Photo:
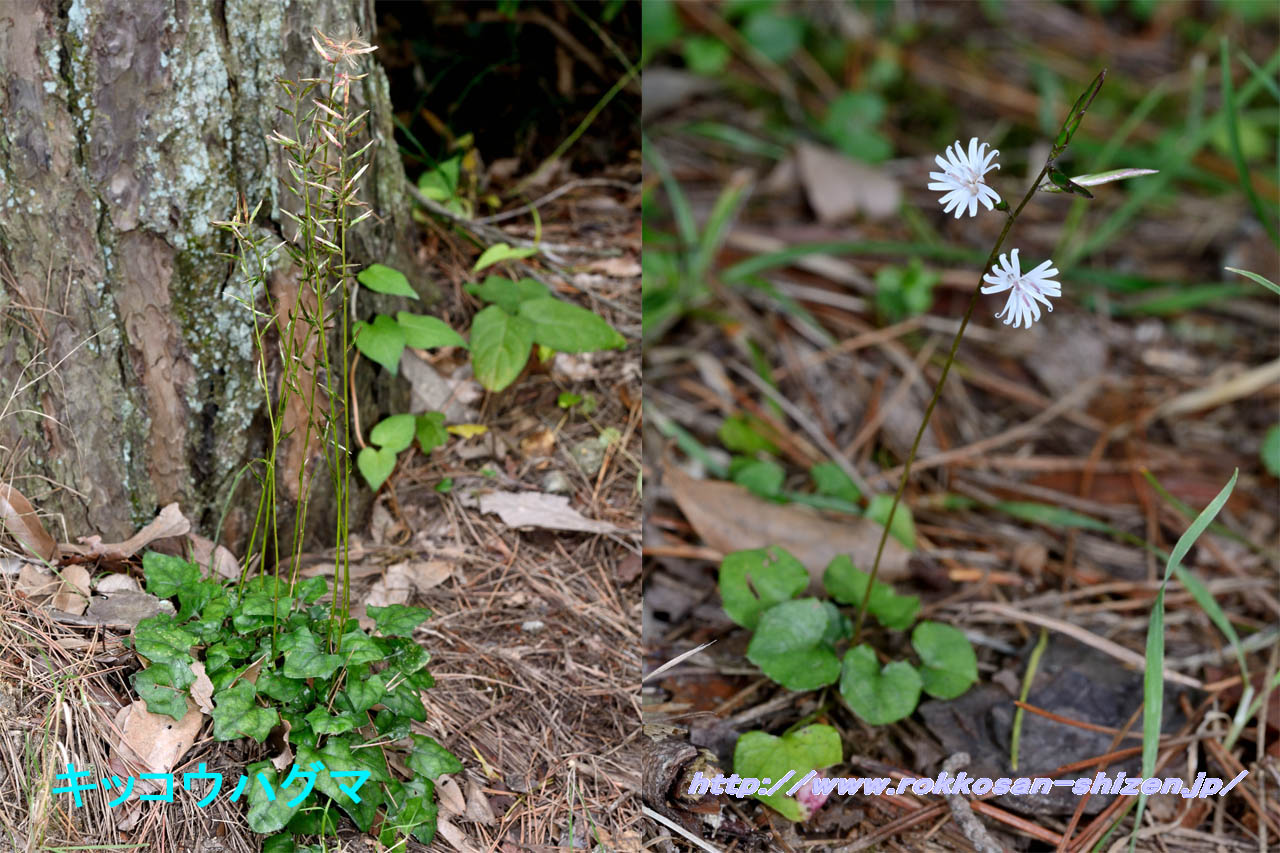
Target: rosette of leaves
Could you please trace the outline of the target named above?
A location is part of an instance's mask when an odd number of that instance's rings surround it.
[[[918,597],[899,595],[890,586],[857,569],[848,556],[837,556],[827,565],[822,583],[831,600],[800,596],[810,584],[809,571],[782,547],[737,551],[726,555],[720,567],[719,586],[725,611],[734,622],[753,631],[746,656],[774,681],[792,690],[812,690],[839,682],[839,691],[849,708],[868,724],[881,725],[903,719],[914,711],[923,692],[940,699],[956,698],[977,681],[976,655],[964,634],[952,626],[930,621],[916,622],[921,603]],[[885,629],[912,630],[910,641],[919,663],[903,660],[882,664],[880,655],[867,643],[847,648],[853,633],[851,621],[841,606],[859,607],[865,598],[868,611]]]
[[[234,588],[202,574],[200,567],[181,558],[149,552],[142,557],[147,591],[160,598],[177,598],[177,615],[161,613],[138,623],[131,644],[148,666],[134,675],[133,684],[151,712],[179,719],[186,713],[193,663],[202,661],[213,688],[213,739],[225,742],[246,737],[262,744],[273,731],[286,735],[298,774],[286,787],[292,768],[278,771],[268,762],[248,768],[251,779],[264,772],[276,795],[271,799],[261,785],[249,786],[247,819],[251,828],[263,834],[285,831],[266,849],[285,850],[293,835],[333,832],[333,807],[345,812],[362,831],[375,834],[387,846],[407,834],[426,844],[434,837],[436,822],[434,782],[440,775],[461,771],[461,763],[433,739],[410,731],[411,723],[428,718],[419,693],[435,684],[426,667],[431,655],[412,639],[414,629],[432,615],[424,608],[396,605],[366,608],[375,630],[367,633],[354,618],[347,620],[339,638],[316,629],[331,624],[328,581],[322,577],[307,578],[290,590],[286,580],[260,575]],[[399,750],[413,777],[398,779],[386,762],[386,750]],[[353,799],[339,784],[352,788],[351,778],[330,776],[333,771],[367,771],[368,777]],[[310,794],[290,806],[303,790],[316,761],[322,765]],[[381,749],[360,748],[376,740]]]

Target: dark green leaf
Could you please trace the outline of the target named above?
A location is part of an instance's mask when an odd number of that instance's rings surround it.
[[[374,620],[377,630],[385,636],[412,637],[414,629],[431,617],[431,612],[428,608],[415,607],[399,604],[394,604],[384,607],[368,606],[365,613]]]
[[[232,740],[242,737],[249,737],[262,744],[279,719],[275,709],[261,707],[256,702],[254,685],[242,679],[234,686],[215,694],[212,716],[214,721],[214,739],[220,741]]]
[[[462,764],[456,757],[431,737],[415,734],[411,736],[415,745],[405,761],[408,767],[431,781],[444,774],[458,773],[462,771]]]
[[[809,472],[818,494],[839,498],[854,503],[858,502],[861,497],[860,491],[846,472],[837,464],[833,462],[825,462],[814,465]]]
[[[181,720],[188,711],[186,698],[187,694],[185,687],[194,681],[194,676],[189,667],[172,666],[162,663],[153,663],[153,665],[133,675],[133,684],[139,695],[145,702],[150,713],[167,715],[176,720]],[[188,678],[187,684],[175,684],[174,671],[185,672]]]
[[[301,794],[302,778],[296,778],[288,788],[280,788],[281,777],[270,761],[254,763],[246,768],[245,774],[248,778],[248,798],[249,807],[246,818],[251,829],[260,834],[276,832],[282,829],[306,803],[305,798],[292,806],[287,805]],[[261,773],[273,793],[273,797],[268,797],[267,790],[258,778]],[[271,848],[264,844],[263,851],[282,849],[277,845]]]
[[[747,650],[747,657],[773,680],[792,690],[811,690],[834,683],[840,676],[840,663],[826,637],[830,623],[830,615],[825,603],[813,597],[779,603],[763,612]]]
[[[199,566],[179,557],[149,551],[143,554],[143,569],[146,580],[146,591],[162,599],[171,598],[187,585],[193,585],[201,579],[201,572]]]
[[[430,454],[434,449],[445,445],[448,440],[448,433],[444,425],[445,413],[438,411],[431,411],[417,416],[416,425],[416,437],[423,453]]]
[[[192,646],[198,644],[198,639],[195,635],[176,625],[168,614],[161,613],[141,620],[135,628],[133,640],[136,652],[154,663],[167,663],[175,665],[175,672],[178,667],[188,667],[194,660],[190,652]]]

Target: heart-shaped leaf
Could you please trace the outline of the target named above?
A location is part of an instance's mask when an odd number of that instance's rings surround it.
[[[872,590],[871,599],[867,606],[868,611],[887,627],[903,630],[912,624],[920,607],[920,599],[915,596],[902,596],[895,593],[892,587],[877,580]],[[833,559],[826,568],[823,579],[824,585],[830,595],[842,604],[861,605],[871,576],[856,569],[848,556],[840,555]]]
[[[379,293],[403,296],[415,299],[419,298],[405,276],[396,269],[376,263],[361,271],[357,276],[357,280],[362,284],[370,289]]]
[[[445,445],[448,439],[448,433],[444,425],[445,416],[444,412],[434,411],[418,415],[416,422],[416,437],[422,452],[428,454],[437,447]]]
[[[406,343],[406,332],[392,317],[380,314],[375,316],[372,324],[361,321],[354,325],[354,341],[358,350],[368,358],[384,367],[393,375],[398,374],[398,365]]]
[[[159,598],[166,599],[177,595],[180,590],[200,580],[201,572],[198,566],[182,558],[147,550],[143,555],[143,570],[146,581],[146,591]]]
[[[473,320],[471,331],[472,358],[475,377],[488,391],[500,391],[512,383],[520,374],[528,360],[533,341],[533,326],[528,320],[518,316],[513,316],[496,305],[490,305],[478,313]]]
[[[385,450],[390,450],[394,455],[409,447],[414,438],[416,422],[415,416],[410,414],[400,414],[387,417],[377,424],[370,432],[370,441]]]
[[[408,346],[420,349],[427,349],[448,346],[469,347],[460,334],[443,321],[433,316],[420,315],[402,311],[397,313],[396,320],[405,332],[405,339]]]
[[[135,650],[150,662],[174,664],[176,673],[178,667],[188,667],[194,660],[190,653],[190,648],[198,643],[198,637],[186,630],[176,625],[168,614],[160,613],[154,616],[141,620],[134,629],[133,641]]]
[[[397,604],[393,604],[384,607],[366,606],[366,613],[374,621],[377,628],[384,636],[411,638],[416,627],[431,617],[430,609]]]
[[[287,677],[296,679],[317,678],[328,679],[344,660],[338,655],[325,653],[318,646],[313,635],[304,628],[294,630],[291,635],[297,640],[284,658],[283,674]]]
[[[288,788],[280,789],[279,773],[269,760],[250,765],[245,769],[248,780],[248,804],[247,821],[251,829],[260,834],[276,832],[283,828],[306,803],[305,798],[290,806],[302,791],[302,776],[297,776]],[[260,773],[263,781],[258,781]],[[269,849],[264,845],[264,853]]]
[[[194,675],[188,667],[158,663],[152,665],[134,675],[133,682],[140,697],[145,700],[148,710],[154,714],[165,714],[176,720],[181,720],[187,712],[186,687],[194,681]],[[175,684],[175,672],[179,673],[183,672],[187,673],[188,679],[185,684]]]
[[[511,260],[517,260],[530,257],[537,254],[538,250],[533,247],[513,247],[505,243],[498,243],[486,249],[481,255],[474,266],[472,271],[479,271],[495,264]]]
[[[461,772],[462,764],[456,757],[436,741],[428,736],[412,734],[414,746],[406,761],[407,766],[420,775],[432,780],[437,779],[440,775]]]
[[[625,339],[596,313],[550,296],[521,302],[518,313],[533,324],[533,340],[541,345],[563,352],[570,353],[623,348],[626,344]]]
[[[725,611],[734,622],[749,629],[755,629],[761,612],[802,592],[809,584],[809,574],[803,565],[784,549],[776,547],[738,551],[726,555],[721,564],[719,575],[719,586]]]
[[[834,606],[813,597],[782,602],[764,611],[760,616],[758,625],[747,650],[747,657],[773,680],[792,690],[812,690],[835,682],[840,676],[840,663],[826,637],[833,617],[838,620],[840,615]]]
[[[224,690],[214,696],[215,707],[212,713],[215,740],[225,741],[248,736],[261,744],[279,720],[276,709],[260,707],[255,700],[256,694],[254,685],[246,680],[240,680],[232,687]]]
[[[962,695],[978,678],[976,655],[969,641],[961,631],[952,626],[930,621],[922,621],[912,632],[911,643],[924,664],[920,672],[924,690],[932,696],[941,699],[951,699]]]
[[[914,667],[904,661],[890,663],[882,669],[872,648],[865,643],[849,651],[843,660],[839,691],[848,705],[862,720],[872,725],[885,725],[909,716],[917,706],[922,685],[921,677]]]
[[[793,785],[801,780],[810,770],[819,770],[840,763],[843,757],[840,736],[832,726],[813,724],[778,737],[759,731],[752,731],[742,734],[735,746],[733,764],[735,774],[747,778],[760,779],[762,791],[783,779],[789,773],[794,774],[772,795],[757,793],[755,797],[793,821],[804,821],[810,816],[807,808],[785,793]]]
[[[364,447],[357,456],[357,467],[369,486],[376,491],[388,478],[395,466],[397,452],[389,450],[371,447]]]

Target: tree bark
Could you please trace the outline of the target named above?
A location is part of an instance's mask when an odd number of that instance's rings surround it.
[[[257,497],[252,476],[231,490],[238,471],[265,451],[266,437],[250,313],[236,298],[246,293],[233,265],[216,253],[235,251],[226,233],[209,223],[232,218],[238,197],[263,204],[260,222],[282,236],[283,158],[265,136],[278,125],[278,104],[286,103],[276,79],[321,76],[323,62],[311,46],[313,27],[338,37],[355,28],[371,43],[372,10],[369,0],[95,0],[0,0],[0,481],[11,482],[46,516],[45,525],[63,542],[94,533],[118,542],[155,515],[157,508],[175,500],[196,525],[211,534],[229,508],[221,540],[235,549],[247,538]],[[353,261],[393,263],[406,272],[425,300],[433,291],[404,261],[412,230],[385,77],[375,61],[364,56],[367,75],[351,92],[370,112],[369,130],[377,140],[361,194],[377,213],[353,231]],[[311,512],[322,528],[332,509],[326,490],[315,489]],[[377,415],[362,408],[362,422]]]

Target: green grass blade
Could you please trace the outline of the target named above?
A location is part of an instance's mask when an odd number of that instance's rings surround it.
[[[1170,577],[1178,570],[1185,555],[1225,504],[1238,479],[1238,468],[1227,484],[1182,534],[1169,556],[1164,577],[1153,607],[1147,634],[1144,681],[1142,775],[1147,778],[1154,774],[1163,714],[1164,674],[1164,593]],[[1145,806],[1146,795],[1139,794],[1134,828],[1129,847],[1131,853],[1135,849],[1137,833]]]
[[[1272,218],[1264,208],[1253,186],[1247,166],[1244,159],[1240,143],[1236,100],[1231,77],[1230,57],[1227,38],[1224,34],[1220,41],[1220,53],[1222,69],[1222,82],[1225,116],[1227,125],[1229,145],[1234,163],[1240,178],[1240,183],[1252,208],[1272,238],[1273,242],[1280,244],[1280,232]]]
[[[1224,267],[1226,270],[1246,277],[1280,295],[1280,286],[1266,278],[1258,274],[1253,272],[1231,267]]]
[[[1268,90],[1277,101],[1280,101],[1280,88],[1272,78],[1264,73],[1243,50],[1238,50],[1237,55],[1241,62],[1249,69],[1255,80]]]
[[[666,191],[682,242],[686,248],[690,249],[696,245],[698,237],[696,224],[688,200],[661,153],[646,136],[642,135],[642,147],[643,157],[651,163],[657,172]]]

